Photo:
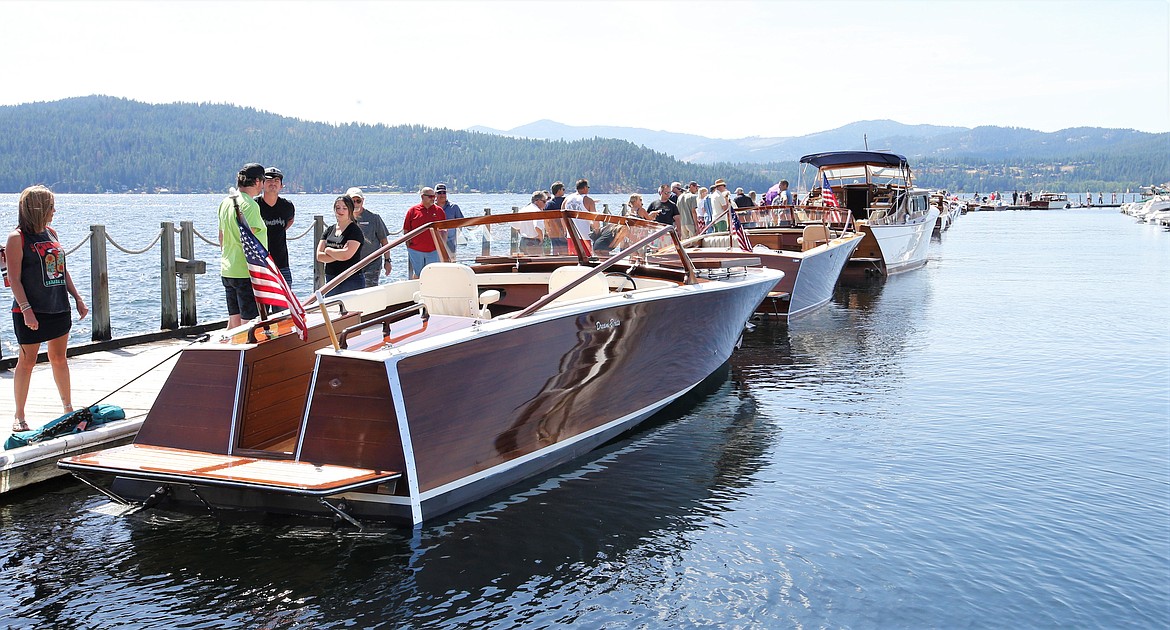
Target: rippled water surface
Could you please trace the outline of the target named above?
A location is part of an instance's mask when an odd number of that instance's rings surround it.
[[[1163,315],[1170,300],[1170,235],[1108,210],[966,214],[932,249],[929,266],[879,283],[841,288],[830,305],[790,325],[764,324],[748,335],[725,369],[637,431],[580,460],[419,529],[367,531],[282,520],[232,520],[149,512],[119,519],[102,512],[104,498],[85,487],[62,482],[0,502],[0,624],[13,627],[132,628],[550,627],[570,623],[609,628],[676,627],[1161,627],[1170,614],[1170,349]],[[646,374],[648,384],[670,375]]]

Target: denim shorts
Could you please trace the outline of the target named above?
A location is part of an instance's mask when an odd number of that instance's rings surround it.
[[[251,320],[258,317],[259,313],[253,292],[250,278],[240,278],[220,277],[225,288],[227,310],[229,315],[240,315],[243,320]]]

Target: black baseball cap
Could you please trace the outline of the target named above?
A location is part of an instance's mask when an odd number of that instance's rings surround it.
[[[264,179],[278,179],[283,180],[283,174],[279,168],[273,167],[268,167],[264,173]]]
[[[247,179],[252,179],[257,180],[263,178],[265,174],[265,169],[261,164],[255,163],[248,163],[239,171],[239,175],[243,176]]]

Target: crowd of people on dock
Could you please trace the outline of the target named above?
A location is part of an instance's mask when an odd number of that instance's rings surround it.
[[[219,224],[221,248],[221,275],[225,290],[230,328],[259,316],[239,235],[239,226],[246,225],[268,250],[287,283],[292,281],[285,234],[296,218],[294,204],[279,195],[283,187],[283,174],[278,168],[249,163],[237,173],[238,198],[226,197],[219,206]],[[631,194],[627,211],[632,216],[673,226],[683,239],[695,236],[710,226],[717,231],[727,230],[727,211],[758,206],[756,192],[738,188],[732,193],[723,179],[717,179],[708,189],[691,180],[685,187],[677,181],[659,186],[658,198],[645,207],[641,194]],[[360,188],[352,187],[336,198],[333,207],[335,222],[327,227],[316,247],[316,260],[324,264],[326,282],[334,280],[376,249],[387,244],[390,231],[381,217],[365,207],[366,196]],[[402,228],[405,233],[437,220],[465,218],[459,206],[449,200],[447,185],[441,183],[419,189],[420,201],[406,212]],[[554,182],[547,191],[534,191],[522,212],[565,210],[597,211],[596,201],[589,195],[590,184],[586,179],[579,179],[572,194],[561,181]],[[576,253],[560,221],[537,220],[521,227],[521,250],[531,254],[542,252],[546,242],[554,253]],[[383,276],[389,276],[394,268],[388,252],[331,289],[329,295],[377,285]],[[422,233],[407,241],[410,275],[413,279],[427,265],[440,260],[438,248],[430,233]],[[578,224],[594,248],[604,251],[621,239],[613,226]],[[794,199],[785,179],[767,190],[762,200],[764,204],[791,205]],[[440,235],[450,253],[458,247],[455,229]]]

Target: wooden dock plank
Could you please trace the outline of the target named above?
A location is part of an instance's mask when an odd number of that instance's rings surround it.
[[[154,401],[165,380],[176,362],[175,353],[190,343],[186,339],[175,339],[158,341],[106,351],[69,357],[73,404],[76,409],[92,404],[144,373],[145,374],[108,398],[104,402],[122,407],[129,418],[144,417]],[[63,412],[49,363],[39,363],[34,367],[26,410],[26,418],[31,428],[37,428],[62,415]],[[10,435],[15,406],[13,387],[14,370],[0,371],[0,442]]]

